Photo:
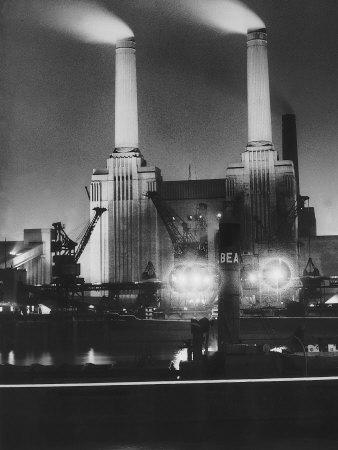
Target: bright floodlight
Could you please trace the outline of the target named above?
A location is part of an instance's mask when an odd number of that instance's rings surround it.
[[[287,288],[290,284],[292,277],[292,270],[289,264],[286,260],[279,258],[275,258],[266,261],[263,266],[261,271],[263,284],[265,282],[266,287],[279,290]]]
[[[177,283],[182,286],[187,282],[187,276],[183,273],[181,272],[180,274],[179,272],[176,278]]]
[[[179,271],[172,276],[173,283],[174,283],[178,286],[183,287],[187,281],[187,278],[184,272],[183,271]]]
[[[201,279],[199,273],[193,273],[191,276],[191,280],[195,285],[199,285],[201,281]]]
[[[248,275],[248,281],[252,282],[253,283],[257,281],[258,280],[258,276],[256,272],[250,272]]]
[[[270,279],[275,281],[276,282],[280,281],[284,279],[286,274],[285,273],[281,267],[276,267],[272,269],[270,273],[268,273],[268,275]]]
[[[212,281],[212,277],[210,275],[206,275],[202,280],[202,282],[206,284],[210,284]]]
[[[207,291],[211,291],[215,289],[217,284],[217,274],[212,271],[207,265],[196,263],[190,264],[181,264],[176,266],[171,272],[169,276],[169,281],[171,288],[175,291],[183,293],[192,294],[204,293]]]

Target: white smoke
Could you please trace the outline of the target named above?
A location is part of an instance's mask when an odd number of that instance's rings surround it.
[[[38,25],[52,29],[90,43],[114,44],[117,40],[125,38],[132,37],[133,33],[129,26],[118,17],[97,3],[84,0],[14,0],[10,5],[10,15],[12,19],[20,20],[31,24]]]
[[[233,33],[246,34],[248,30],[265,28],[264,23],[257,14],[252,11],[247,5],[238,0],[175,0],[175,9],[188,19],[204,24],[223,32]]]

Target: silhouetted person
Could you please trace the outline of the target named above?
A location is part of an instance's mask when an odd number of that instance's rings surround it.
[[[291,343],[291,351],[294,352],[303,352],[304,350],[304,338],[305,326],[303,325],[299,325],[301,326],[298,326],[293,335]]]
[[[199,321],[195,319],[191,319],[192,344],[193,350],[193,361],[201,360],[203,356],[203,343],[205,346],[205,353],[207,353],[208,345],[209,331],[210,323],[207,318],[203,318],[199,320]]]

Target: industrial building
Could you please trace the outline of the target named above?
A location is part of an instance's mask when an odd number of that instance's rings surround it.
[[[195,235],[199,220],[203,220],[206,239],[208,264],[217,264],[218,259],[217,244],[217,234],[219,219],[228,206],[232,206],[234,217],[241,225],[242,258],[244,263],[255,267],[260,259],[273,255],[289,256],[294,266],[298,264],[298,233],[297,194],[299,194],[297,148],[289,148],[288,160],[280,158],[272,140],[266,29],[249,32],[247,42],[248,118],[248,143],[241,156],[241,161],[230,164],[224,171],[225,179],[164,181],[160,169],[147,163],[138,147],[136,52],[134,39],[119,41],[116,47],[115,149],[108,159],[106,169],[94,170],[91,185],[91,210],[98,206],[106,207],[108,211],[94,231],[90,244],[91,281],[95,283],[133,281],[139,280],[149,260],[153,262],[158,278],[166,280],[174,264],[174,244],[166,231],[166,227],[147,193],[157,191],[164,209],[169,206]]]
[[[0,270],[11,269],[25,270],[27,275],[25,280],[28,284],[37,285],[50,283],[52,278],[52,264],[51,241],[51,229],[24,229],[23,241],[6,241],[0,242],[0,250],[1,254],[0,263]]]
[[[108,211],[100,218],[89,240],[87,258],[82,264],[90,264],[90,279],[85,280],[94,284],[110,283],[139,282],[150,261],[155,270],[157,279],[167,282],[174,265],[176,238],[188,235],[203,249],[203,262],[212,268],[218,264],[218,250],[217,235],[220,218],[230,210],[234,220],[240,224],[242,267],[257,270],[261,263],[272,258],[283,258],[289,260],[294,276],[301,274],[310,255],[321,273],[327,275],[338,274],[337,260],[338,236],[316,236],[316,223],[314,210],[307,205],[308,197],[300,196],[295,115],[289,114],[283,116],[283,151],[278,151],[274,146],[272,137],[266,29],[250,30],[247,36],[248,140],[239,160],[224,168],[224,179],[164,181],[160,169],[145,160],[147,149],[139,149],[138,136],[137,84],[136,65],[136,46],[134,38],[126,38],[116,43],[115,112],[115,144],[105,168],[93,170],[90,191],[90,216],[95,217],[94,208],[104,208]],[[23,268],[27,270],[27,284],[45,284],[52,281],[51,230],[25,230],[24,242],[2,244],[1,267]],[[103,289],[97,295],[108,295]],[[164,298],[173,293],[163,292]]]

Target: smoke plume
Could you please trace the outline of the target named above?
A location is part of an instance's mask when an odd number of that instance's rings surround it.
[[[252,11],[247,5],[238,0],[175,0],[175,7],[185,16],[223,32],[231,33],[246,34],[249,29],[259,29],[265,27],[264,23],[257,14]]]
[[[15,19],[27,22],[31,24],[43,26],[71,36],[86,42],[92,43],[113,44],[119,39],[127,38],[133,36],[132,30],[119,18],[99,4],[84,0],[16,0],[10,6],[12,19]]]

